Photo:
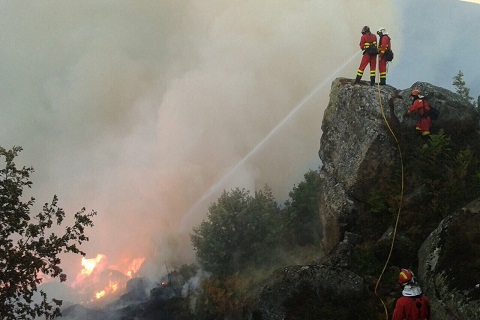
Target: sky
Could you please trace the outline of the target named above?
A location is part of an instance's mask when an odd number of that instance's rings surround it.
[[[401,33],[404,43],[401,55],[395,58],[395,70],[389,75],[391,84],[398,88],[408,88],[416,81],[425,81],[446,88],[455,92],[455,88],[452,84],[453,78],[460,69],[463,73],[466,85],[470,90],[470,95],[477,101],[480,91],[480,75],[478,71],[478,54],[480,50],[480,36],[476,29],[480,19],[480,8],[479,1],[429,0],[416,1],[412,0],[395,0],[395,5],[400,11],[402,24]]]
[[[395,57],[389,67],[387,83],[403,90],[419,80],[453,90],[452,77],[461,69],[475,99],[480,93],[480,79],[477,65],[480,42],[475,26],[480,19],[480,5],[473,3],[450,0],[364,0],[358,1],[238,0],[86,1],[4,1],[0,2],[0,38],[2,45],[0,52],[0,146],[9,149],[15,144],[23,147],[17,163],[35,168],[31,193],[39,206],[58,195],[60,204],[70,215],[84,207],[98,211],[94,228],[88,231],[91,240],[83,247],[89,259],[104,254],[111,266],[118,266],[145,256],[150,263],[143,268],[154,274],[162,271],[166,262],[172,265],[194,261],[188,234],[206,218],[209,204],[217,199],[221,191],[237,187],[253,191],[269,184],[279,203],[284,203],[294,185],[302,180],[304,173],[321,165],[318,153],[323,113],[328,103],[330,84],[335,77],[354,78],[360,61],[359,39],[362,26],[369,25],[373,31],[384,26],[391,36]],[[72,281],[81,269],[80,258],[68,256],[62,259]]]

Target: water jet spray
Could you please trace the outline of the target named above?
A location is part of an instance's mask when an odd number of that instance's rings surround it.
[[[204,201],[215,193],[219,191],[222,186],[236,171],[240,167],[259,150],[263,147],[265,143],[295,115],[311,98],[315,96],[317,92],[327,84],[334,76],[354,59],[361,51],[358,51],[342,65],[333,72],[325,79],[322,81],[313,89],[289,112],[285,118],[281,121],[246,155],[222,177],[218,182],[211,186],[207,192],[198,200],[195,203],[182,219],[180,226],[184,232],[186,228],[186,223],[199,208]]]

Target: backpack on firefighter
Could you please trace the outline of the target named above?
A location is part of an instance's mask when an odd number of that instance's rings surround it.
[[[368,48],[365,49],[365,53],[366,53],[371,56],[375,56],[378,55],[378,50],[375,44],[374,43],[370,43]]]
[[[390,47],[389,49],[385,51],[384,56],[385,57],[387,62],[389,62],[393,60],[394,56],[394,54]],[[383,37],[387,37],[390,39],[391,39],[389,35],[388,34],[384,34],[377,32],[377,35],[378,33],[380,37],[379,42],[379,47],[381,48],[382,39]],[[382,27],[380,30],[384,30]]]
[[[385,53],[384,55],[386,59],[387,62],[389,62],[393,60],[394,56],[394,54],[392,50],[390,49],[388,49]]]
[[[423,117],[430,117],[431,120],[437,120],[439,116],[440,112],[438,109],[433,106],[427,100],[426,102],[426,98],[424,98],[423,103],[423,108],[424,110]],[[427,110],[426,108],[428,105],[429,109]]]

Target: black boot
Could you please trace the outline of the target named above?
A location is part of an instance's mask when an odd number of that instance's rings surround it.
[[[358,75],[357,74],[354,84],[359,84],[362,77]]]
[[[381,78],[380,81],[380,85],[386,85],[386,78]]]
[[[375,82],[375,77],[370,77],[370,85],[373,86],[374,86]]]

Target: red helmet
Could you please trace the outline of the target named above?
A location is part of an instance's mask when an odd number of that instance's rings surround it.
[[[399,273],[399,277],[398,281],[401,286],[404,286],[409,283],[414,281],[414,275],[412,271],[408,269],[401,269],[401,272]]]
[[[420,94],[420,90],[416,89],[414,89],[413,91],[412,89],[411,96],[416,96]]]

